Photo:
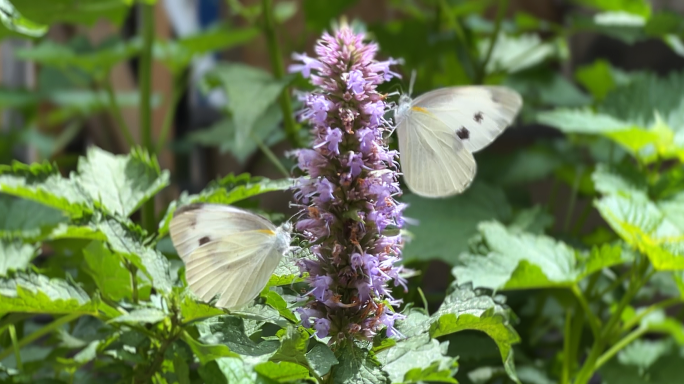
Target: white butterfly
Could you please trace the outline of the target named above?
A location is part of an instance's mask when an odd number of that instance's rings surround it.
[[[206,302],[219,295],[216,306],[231,309],[239,308],[256,297],[264,287],[283,256],[289,249],[291,228],[289,222],[278,228],[264,217],[230,206],[211,204],[191,204],[177,209],[170,224],[170,233],[173,244],[186,266],[185,276],[190,289],[193,293]]]
[[[464,86],[443,88],[426,93],[413,100],[408,95],[401,95],[395,113],[396,129],[399,140],[400,160],[405,183],[413,193],[427,197],[447,197],[463,192],[471,183],[476,172],[476,163],[472,154],[489,145],[513,120],[522,106],[522,98],[518,93],[508,88],[499,86]]]

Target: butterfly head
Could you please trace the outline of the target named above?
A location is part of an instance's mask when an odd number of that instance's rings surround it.
[[[399,99],[398,107],[395,110],[395,120],[397,123],[407,114],[411,107],[412,100],[410,96],[406,94],[402,94]]]
[[[292,228],[293,227],[291,222],[287,221],[280,226],[276,230],[276,248],[279,253],[283,254],[287,252],[290,248]]]

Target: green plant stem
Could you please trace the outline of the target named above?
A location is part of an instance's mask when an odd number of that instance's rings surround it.
[[[250,132],[250,136],[255,142],[260,149],[266,156],[276,167],[284,176],[285,178],[289,178],[290,174],[282,164],[274,153],[252,132]]]
[[[74,313],[62,317],[40,328],[35,332],[25,337],[17,342],[15,348],[17,351],[27,345],[41,337],[66,324],[78,318],[84,314],[82,313]],[[11,349],[7,349],[0,352],[0,362],[14,351]],[[14,331],[14,326],[10,324],[10,336]]]
[[[479,84],[483,82],[486,75],[486,68],[490,60],[498,39],[503,19],[507,11],[508,7],[508,0],[500,0],[495,22],[494,30],[491,39],[489,46],[484,58],[481,63],[479,69],[478,74],[478,78],[476,79],[476,83]]]
[[[121,109],[118,103],[110,80],[108,78],[104,82],[103,86],[106,92],[109,104],[110,112],[115,120],[125,139],[129,147],[134,147],[136,143],[130,130],[130,129],[124,120]]]
[[[640,337],[647,332],[648,329],[644,327],[640,327],[623,338],[615,344],[609,349],[599,357],[594,365],[594,370],[598,369],[615,355],[629,344]]]
[[[138,78],[141,97],[140,110],[140,125],[143,147],[153,156],[155,149],[153,145],[152,134],[151,84],[152,58],[152,49],[154,38],[154,5],[144,4],[140,4],[141,13],[143,46],[141,52]],[[155,201],[153,197],[143,204],[142,209],[142,227],[150,233],[155,233]]]
[[[603,340],[599,339],[596,339],[593,344],[588,356],[583,365],[574,382],[574,384],[587,384],[593,375],[595,370],[594,367],[597,360],[600,356],[601,352],[603,348]]]
[[[600,328],[600,322],[598,318],[592,313],[588,303],[584,295],[576,284],[571,287],[571,289],[581,306],[589,323],[590,328],[595,338],[599,338],[601,333]]]
[[[131,293],[133,303],[137,304],[138,302],[138,294],[137,279],[136,277],[137,273],[137,267],[128,261],[126,261],[126,266],[129,272],[132,292]]]
[[[591,202],[592,201],[588,201],[585,205],[579,217],[575,223],[571,231],[574,236],[578,236],[590,213],[591,213],[593,206]]]
[[[572,328],[572,312],[569,308],[566,312],[564,329],[563,348],[563,361],[561,377],[560,384],[569,384],[570,374],[570,367],[572,362],[571,353]]]
[[[16,330],[14,324],[9,324],[9,333],[12,344],[12,349],[7,351],[13,351],[15,355],[16,366],[19,371],[23,371],[23,368],[20,351],[21,348],[17,340]],[[0,358],[0,361],[4,359],[5,358]]]
[[[279,45],[277,39],[273,14],[272,0],[262,0],[263,22],[263,30],[266,38],[271,65],[273,73],[276,79],[282,79],[285,75],[285,70]],[[293,147],[302,147],[298,132],[299,128],[294,119],[294,116],[291,99],[289,92],[289,87],[285,87],[282,92],[279,98],[279,102],[283,117],[283,122],[287,138]]]
[[[180,75],[172,81],[171,102],[164,117],[162,128],[158,138],[155,153],[159,154],[162,152],[165,146],[177,108],[179,102],[187,86],[187,79],[185,75]]]
[[[568,206],[566,211],[566,215],[563,227],[563,232],[568,232],[569,227],[571,220],[578,193],[579,193],[579,185],[581,178],[583,174],[583,169],[577,173],[577,174],[573,183],[572,192]]]
[[[637,325],[641,320],[649,314],[657,310],[666,308],[677,304],[682,303],[682,299],[678,297],[665,300],[650,306],[628,321],[623,325],[622,330],[623,332],[627,332],[633,327]]]

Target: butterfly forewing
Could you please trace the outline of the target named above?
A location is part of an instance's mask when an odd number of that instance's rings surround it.
[[[416,108],[409,112],[397,128],[399,142],[400,158],[405,181],[410,190],[419,195],[427,197],[444,197],[460,193],[471,183],[476,171],[476,164],[472,154],[465,149],[463,144],[449,127],[425,109]]]
[[[253,230],[265,229],[275,231],[275,226],[267,220],[252,213],[231,206],[214,204],[192,204],[179,208],[175,213],[170,225],[170,233],[172,241],[180,257],[184,260],[195,250],[203,245],[231,234]]]
[[[518,93],[506,87],[494,86],[466,86],[462,87],[448,87],[429,92],[413,100],[412,106],[426,109],[445,124],[456,134],[461,138],[465,147],[469,152],[474,153],[489,145],[505,128],[511,124],[522,106],[522,99]]]

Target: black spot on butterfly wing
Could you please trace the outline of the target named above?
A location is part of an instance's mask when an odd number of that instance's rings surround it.
[[[464,140],[470,139],[469,138],[470,135],[469,130],[462,126],[456,133],[459,139]]]
[[[205,236],[199,239],[199,246],[201,246],[205,244],[210,242],[212,240],[207,236]]]
[[[474,119],[477,123],[481,123],[483,119],[483,114],[482,112],[478,112],[474,115]]]

